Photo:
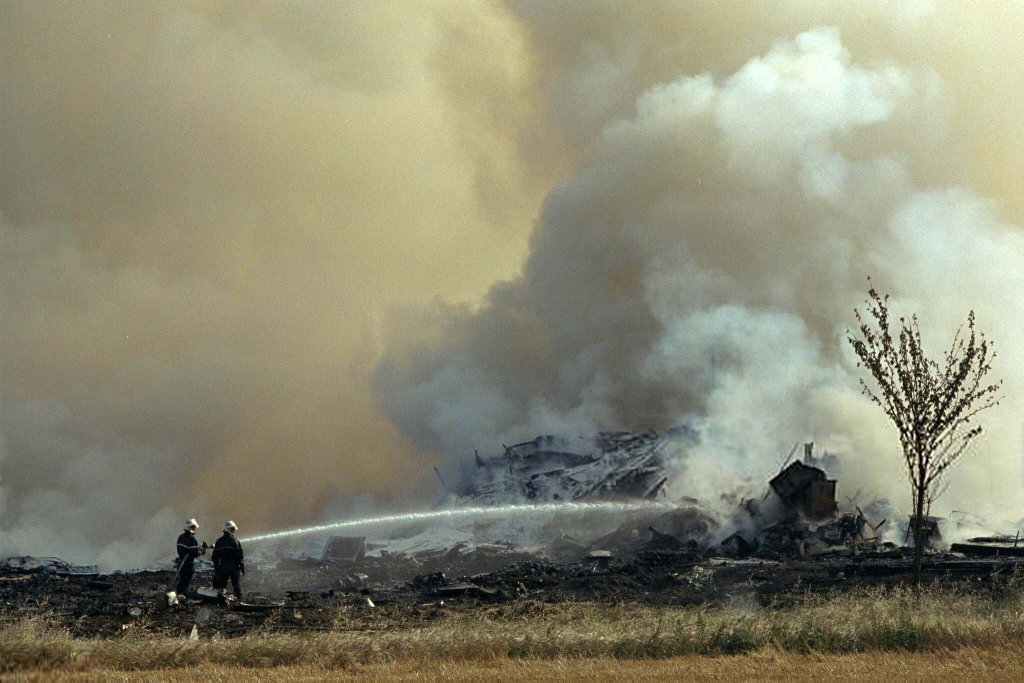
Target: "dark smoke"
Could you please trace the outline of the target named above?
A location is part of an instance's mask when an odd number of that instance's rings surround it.
[[[248,534],[314,520],[368,498],[388,507],[432,500],[431,464],[539,434],[696,423],[704,435],[702,452],[691,455],[677,485],[695,495],[770,468],[793,441],[810,437],[863,458],[856,484],[900,497],[891,433],[858,395],[840,337],[870,275],[921,317],[938,344],[972,306],[998,347],[1008,400],[945,502],[954,507],[1020,506],[1020,224],[1024,223],[1023,15],[1010,3],[643,2],[313,3],[61,3],[0,2],[0,554],[55,554],[119,567],[164,555],[182,517],[198,515],[208,531],[232,516]]]

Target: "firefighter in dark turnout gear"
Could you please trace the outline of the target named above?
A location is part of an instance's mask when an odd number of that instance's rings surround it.
[[[177,539],[177,581],[174,589],[178,595],[183,595],[187,592],[194,574],[194,565],[195,559],[202,555],[205,549],[201,547],[195,535],[199,525],[193,517],[185,521],[184,529]]]
[[[241,600],[240,576],[245,574],[244,554],[240,543],[235,536],[237,525],[232,521],[228,521],[225,525],[223,535],[215,542],[212,558],[214,569],[213,587],[222,595],[226,588],[228,580],[230,579],[235,597]]]

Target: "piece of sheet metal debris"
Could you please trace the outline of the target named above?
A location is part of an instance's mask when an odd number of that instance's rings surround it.
[[[749,556],[755,549],[754,545],[738,532],[730,535],[720,543],[720,547],[723,553],[732,558],[743,558]]]
[[[230,611],[244,613],[253,613],[273,611],[284,607],[284,603],[256,604],[232,600],[227,602],[227,606]]]
[[[1024,557],[1024,546],[1013,547],[1012,538],[1010,543],[1003,545],[988,543],[983,544],[979,543],[953,543],[950,548],[951,552],[958,553],[973,557]]]
[[[597,549],[589,552],[583,564],[585,569],[593,573],[600,572],[608,572],[613,555],[609,550]]]
[[[326,542],[321,555],[321,559],[328,561],[359,562],[365,555],[366,551],[366,537],[331,536]]]
[[[78,565],[69,563],[57,557],[38,557],[25,555],[9,557],[0,562],[0,569],[21,572],[41,572],[51,574],[71,576],[97,576],[99,573],[97,565]]]
[[[451,597],[463,595],[474,595],[488,597],[497,596],[499,591],[493,588],[481,586],[471,583],[463,582],[438,587],[435,589],[437,594],[442,597]]]
[[[196,590],[196,593],[202,602],[209,604],[223,604],[227,598],[216,590],[208,587],[202,587]]]
[[[409,583],[410,587],[430,589],[445,585],[447,581],[445,574],[440,571],[416,575]]]

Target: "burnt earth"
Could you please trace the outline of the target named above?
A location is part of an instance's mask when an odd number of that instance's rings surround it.
[[[396,558],[368,558],[360,563],[290,562],[275,570],[252,569],[243,580],[244,604],[204,603],[194,594],[178,605],[168,608],[164,596],[173,577],[169,571],[95,576],[62,576],[40,571],[21,573],[9,570],[0,575],[0,622],[42,616],[80,636],[116,637],[129,631],[180,636],[188,634],[199,619],[204,635],[218,633],[227,636],[247,633],[255,629],[279,631],[348,628],[373,629],[422,623],[453,612],[482,609],[486,605],[582,602],[631,603],[654,605],[741,605],[782,606],[809,593],[843,592],[869,586],[890,586],[910,581],[912,550],[898,549],[882,553],[782,560],[714,558],[686,550],[645,551],[632,558],[597,557],[569,563],[555,563],[532,558],[486,557],[473,562],[471,557],[439,556],[426,565]],[[974,590],[992,592],[1002,586],[1001,578],[1017,573],[1021,558],[966,559],[954,555],[933,554],[925,573],[929,582],[969,582]],[[200,573],[194,586],[208,586],[210,575]]]

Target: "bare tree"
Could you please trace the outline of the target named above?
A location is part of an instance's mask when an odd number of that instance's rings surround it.
[[[1001,381],[989,384],[984,381],[995,355],[991,343],[975,328],[975,312],[968,313],[966,330],[959,328],[941,362],[926,358],[916,315],[899,319],[898,330],[891,330],[887,294],[884,298],[871,286],[867,303],[867,319],[855,308],[860,334],[848,331],[847,337],[862,365],[870,372],[876,386],[873,390],[864,379],[860,380],[864,394],[881,407],[898,431],[914,502],[914,576],[917,583],[921,577],[925,528],[924,519],[934,501],[943,493],[948,482],[943,479],[947,470],[967,452],[970,445],[983,431],[975,419],[979,413],[998,404]]]

